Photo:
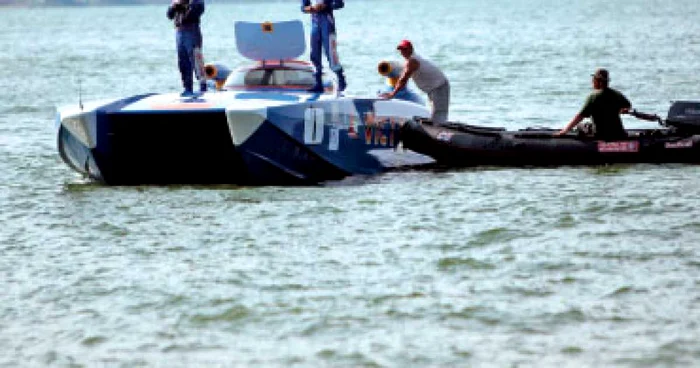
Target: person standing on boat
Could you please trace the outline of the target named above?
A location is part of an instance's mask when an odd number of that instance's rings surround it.
[[[191,96],[194,94],[193,89],[193,73],[200,85],[200,92],[205,92],[207,88],[204,70],[202,51],[202,36],[200,26],[200,19],[205,10],[204,0],[173,0],[167,11],[167,17],[173,21],[176,29],[176,41],[179,69],[184,89],[182,96]]]
[[[315,86],[309,90],[310,92],[319,93],[324,91],[322,79],[322,54],[324,50],[329,64],[330,69],[336,73],[338,81],[337,91],[344,91],[347,85],[343,69],[340,63],[337,48],[337,40],[335,22],[333,11],[344,7],[344,0],[301,0],[301,9],[303,13],[311,14],[312,23],[310,39],[311,49],[310,57],[315,69]]]
[[[592,118],[596,138],[607,140],[623,139],[627,136],[621,120],[620,115],[629,113],[631,108],[631,103],[622,93],[609,87],[609,72],[605,69],[600,69],[596,70],[592,77],[592,82],[594,90],[588,97],[584,105],[578,114],[570,121],[568,125],[555,134],[555,136],[560,136],[569,132],[585,118]]]
[[[434,124],[438,125],[445,124],[448,120],[450,93],[450,86],[448,80],[443,72],[431,62],[421,57],[415,53],[412,43],[408,40],[403,40],[398,44],[397,48],[406,61],[404,66],[403,73],[396,84],[393,91],[381,94],[380,97],[390,99],[395,97],[397,93],[407,85],[409,79],[412,78],[417,87],[428,94],[431,107],[431,119]]]

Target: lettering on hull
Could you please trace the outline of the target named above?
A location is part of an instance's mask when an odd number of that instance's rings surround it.
[[[691,139],[683,139],[685,140],[681,140],[674,142],[669,142],[665,143],[665,148],[670,149],[675,149],[692,148],[693,146],[693,140]]]
[[[308,145],[317,145],[322,144],[324,136],[324,113],[323,109],[317,108],[309,108],[305,110],[304,129],[304,143]]]
[[[601,153],[635,153],[639,152],[639,142],[635,141],[622,141],[618,142],[598,142],[598,151]]]

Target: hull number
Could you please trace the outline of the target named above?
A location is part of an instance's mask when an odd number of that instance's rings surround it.
[[[317,108],[310,108],[305,110],[304,129],[304,143],[312,145],[323,143],[324,131],[324,113],[323,109]]]

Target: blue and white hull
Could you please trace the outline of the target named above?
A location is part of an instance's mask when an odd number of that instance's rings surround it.
[[[174,94],[137,96],[126,99],[64,109],[59,112],[58,145],[60,155],[73,169],[93,179],[114,185],[191,183],[196,184],[223,183],[265,185],[303,185],[341,179],[350,175],[371,175],[399,166],[424,164],[432,160],[409,151],[398,150],[400,125],[416,116],[426,117],[428,113],[425,107],[411,102],[396,100],[362,99],[303,93],[268,92],[260,93],[226,91],[208,94],[192,99],[183,99]]]
[[[427,110],[420,105],[403,101],[390,101],[371,99],[327,98],[298,104],[257,109],[227,109],[226,114],[233,140],[251,178],[257,184],[307,184],[340,179],[350,175],[372,175],[399,166],[420,165],[432,162],[428,157],[398,149],[400,126],[413,116],[427,116]]]
[[[229,183],[238,181],[241,169],[240,157],[236,152],[228,132],[224,108],[175,108],[180,105],[179,98],[172,96],[160,96],[152,97],[145,95],[103,104],[97,103],[80,108],[76,107],[59,110],[58,148],[61,158],[75,170],[92,179],[115,185],[188,183]],[[165,99],[179,103],[161,105],[149,110],[134,109],[133,107],[155,99]]]

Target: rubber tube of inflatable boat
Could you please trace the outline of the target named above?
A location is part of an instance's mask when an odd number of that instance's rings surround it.
[[[221,64],[206,64],[204,70],[205,68],[205,75],[207,79],[211,79],[215,82],[215,86],[217,90],[221,90],[226,80],[231,73],[231,70],[225,66]]]

